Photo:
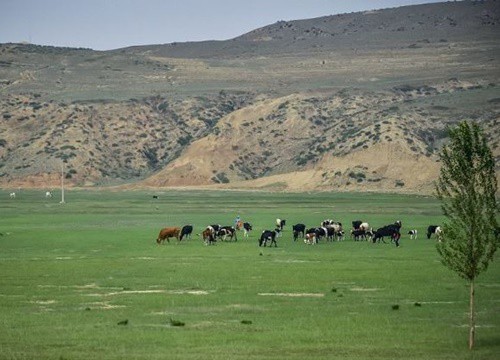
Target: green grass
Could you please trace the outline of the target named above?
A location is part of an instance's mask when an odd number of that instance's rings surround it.
[[[425,227],[443,221],[438,203],[430,197],[371,194],[314,193],[306,194],[182,191],[161,192],[159,200],[153,201],[151,192],[70,191],[66,193],[66,204],[59,204],[57,198],[45,200],[42,192],[21,191],[13,201],[4,190],[0,204],[0,296],[0,359],[413,359],[493,359],[500,353],[499,264],[494,262],[477,280],[477,348],[471,352],[467,349],[468,288],[466,283],[439,263],[434,240],[425,240]],[[402,219],[404,231],[414,227],[420,231],[418,241],[403,235],[400,249],[391,244],[346,241],[309,246],[292,240],[290,226],[298,221],[314,227],[325,218],[341,220],[347,228],[354,219],[368,220],[374,228]],[[238,233],[238,242],[204,246],[197,234],[209,223],[231,224],[237,214],[255,226],[248,240]],[[155,240],[161,226],[190,224],[196,228],[193,238],[185,242],[156,245]],[[277,248],[259,248],[256,240],[263,229],[272,229],[277,216],[288,221]]]

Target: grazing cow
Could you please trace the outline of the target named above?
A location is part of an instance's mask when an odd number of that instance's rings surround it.
[[[419,232],[415,229],[411,230],[408,233],[409,236],[410,234],[410,239],[417,239],[418,233]]]
[[[344,233],[342,225],[340,222],[332,222],[331,224],[326,226],[328,233],[329,240],[335,240],[339,241],[344,239]]]
[[[354,230],[351,230],[351,237],[353,237],[354,241],[366,240],[372,237],[373,236],[373,232],[370,230],[366,231],[363,229],[358,229]]]
[[[180,240],[179,238],[180,242],[183,238],[185,236],[190,239],[193,231],[193,226],[191,225],[186,225],[181,228]]]
[[[158,200],[159,198],[159,196],[157,195],[153,195],[152,198]]]
[[[280,233],[283,229],[283,228],[286,224],[286,220],[282,219],[276,219],[276,225],[278,229],[279,227],[280,231]]]
[[[385,243],[383,239],[383,237],[387,236],[391,236],[391,241],[394,241],[397,247],[399,247],[399,240],[401,236],[399,229],[395,224],[391,224],[378,229],[376,231],[372,238],[373,243],[375,243],[380,240]]]
[[[9,195],[11,199],[17,198],[16,197],[16,193],[15,192],[11,192]]]
[[[429,225],[427,231],[427,239],[430,239],[432,234],[435,234],[439,242],[441,242],[442,230],[442,229],[440,226],[436,225]]]
[[[263,231],[259,240],[259,247],[263,246],[266,247],[268,242],[271,244],[268,246],[272,246],[273,242],[277,248],[277,244],[276,239],[281,230],[278,228],[272,231],[268,230]]]
[[[217,233],[217,236],[224,242],[229,235],[229,241],[232,241],[234,237],[235,242],[236,241],[237,241],[236,233],[236,229],[234,227],[230,226],[222,226]]]
[[[45,196],[47,198],[52,198],[52,192],[50,191],[46,191]]]
[[[249,233],[252,229],[252,225],[250,223],[246,222],[244,222],[243,225],[244,237],[248,238],[249,234]]]
[[[157,241],[158,244],[164,243],[165,238],[169,243],[169,239],[170,237],[177,238],[179,241],[179,236],[181,231],[181,227],[166,227],[161,230],[156,241]]]
[[[293,235],[293,239],[295,242],[298,238],[300,233],[303,238],[305,237],[305,233],[306,225],[302,224],[299,223],[292,226]]]
[[[216,240],[211,229],[208,226],[202,233],[202,237],[205,244],[206,245],[211,245],[216,243]]]

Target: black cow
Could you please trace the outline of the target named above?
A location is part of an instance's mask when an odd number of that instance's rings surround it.
[[[278,228],[272,231],[270,230],[265,230],[263,231],[259,240],[259,247],[263,246],[266,247],[268,242],[270,242],[270,247],[274,243],[276,248],[277,246],[276,237],[277,237],[281,230]]]
[[[356,221],[352,221],[352,227],[354,230],[358,230],[360,226],[363,222],[364,221],[358,220],[354,220]]]
[[[178,240],[182,240],[185,235],[186,237],[187,238],[191,238],[191,235],[193,231],[193,226],[191,225],[184,225],[181,230],[180,239]]]
[[[391,236],[391,241],[394,241],[397,247],[399,247],[399,242],[401,235],[399,230],[400,228],[395,224],[391,224],[378,229],[375,233],[372,238],[373,243],[375,243],[380,240],[385,243],[383,239],[383,237],[387,236]]]
[[[154,198],[152,199],[157,199],[158,201],[159,197],[160,196],[156,195],[151,196]]]
[[[250,223],[246,222],[244,222],[243,225],[244,237],[248,237],[249,235],[249,233],[252,229],[252,225]]]
[[[301,233],[302,238],[303,237],[305,237],[305,233],[306,225],[302,224],[299,223],[292,226],[293,235],[293,239],[295,242],[298,238]]]
[[[373,235],[373,234],[370,230],[366,231],[363,229],[357,229],[351,231],[351,235],[354,239],[354,241],[367,240],[367,238],[372,237]]]

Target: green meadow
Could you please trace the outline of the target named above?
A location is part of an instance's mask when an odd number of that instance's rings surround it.
[[[59,204],[60,194],[55,191],[53,199],[45,199],[43,191],[22,190],[11,200],[6,190],[1,192],[0,211],[0,359],[454,359],[498,359],[500,352],[500,266],[498,259],[477,279],[476,292],[477,328],[475,350],[468,351],[468,284],[440,263],[433,239],[425,239],[426,226],[443,222],[439,203],[431,197],[403,195],[355,193],[286,193],[203,191],[66,191],[66,204]],[[345,241],[310,245],[292,241],[291,225],[300,222],[312,227],[329,218],[342,222],[348,230],[352,220],[362,219],[375,228],[400,220],[403,224],[401,246],[385,243],[353,242],[347,234]],[[236,215],[253,224],[254,229],[247,240],[240,231],[236,242],[219,242],[214,246],[204,246],[198,234],[209,224],[232,225]],[[161,227],[192,224],[195,229],[191,239],[157,245],[155,241]],[[276,248],[258,248],[258,238],[263,229],[273,229],[276,218],[286,219],[286,226]],[[406,233],[411,229],[418,229],[418,240],[411,240]]]

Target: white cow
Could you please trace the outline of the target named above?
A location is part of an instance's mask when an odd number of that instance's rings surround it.
[[[12,199],[16,198],[16,193],[15,192],[11,192],[9,196],[10,196],[11,200]]]
[[[45,197],[48,198],[52,198],[52,192],[51,191],[47,191],[45,194]]]

